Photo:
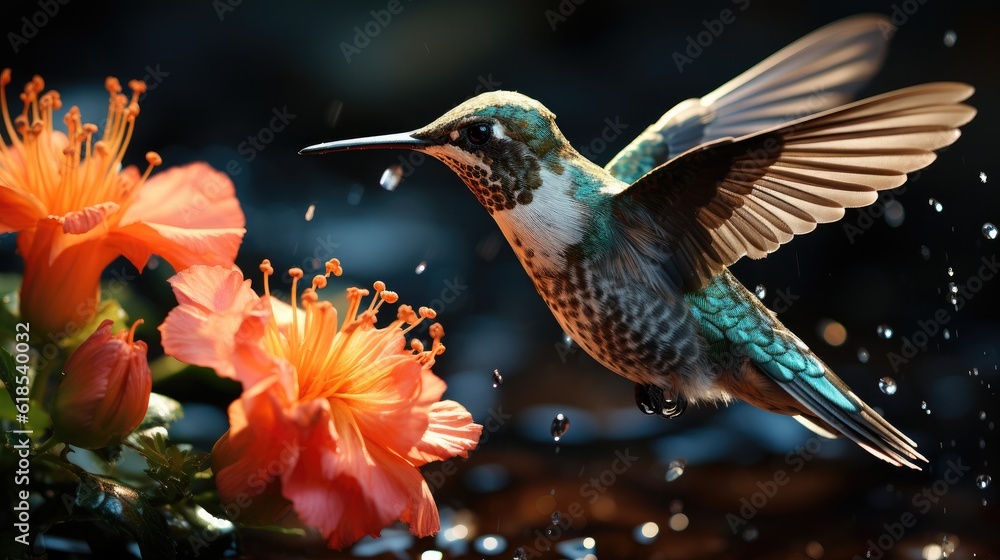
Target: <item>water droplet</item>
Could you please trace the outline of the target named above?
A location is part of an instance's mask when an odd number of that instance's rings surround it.
[[[979,414],[979,419],[981,420],[985,420],[987,415],[985,411],[980,411]]]
[[[423,273],[426,269],[427,265],[426,261],[421,261],[416,267],[414,272],[418,275]]]
[[[921,404],[921,408],[922,410],[926,410],[928,405],[927,405],[926,401],[922,401]]]
[[[933,198],[929,198],[928,203],[934,210],[934,211],[939,213],[943,211],[943,204],[939,201]]]
[[[671,529],[678,532],[685,530],[689,525],[689,520],[688,516],[683,513],[679,513],[671,516],[668,521],[668,524]]]
[[[982,228],[982,232],[985,238],[992,240],[996,239],[998,235],[998,231],[996,227],[991,223],[988,222],[983,224]]]
[[[527,560],[527,555],[522,547],[517,547],[514,552],[513,560]]]
[[[977,367],[975,367],[971,369],[970,372],[972,376],[977,376],[979,375],[979,371]]]
[[[558,413],[553,420],[551,427],[551,434],[555,442],[558,442],[563,435],[569,430],[570,423],[567,417],[562,413]]]
[[[636,541],[645,544],[651,543],[657,536],[659,532],[659,527],[657,523],[650,521],[635,528],[633,532],[633,536]]]
[[[503,378],[498,369],[495,369],[492,375],[492,384],[493,388],[496,388],[503,383]]]
[[[987,174],[984,172],[980,172],[979,177],[979,178],[983,184],[987,183]]]
[[[987,488],[991,482],[991,476],[986,474],[982,474],[976,477],[976,486],[982,490]]]
[[[954,46],[957,40],[957,33],[952,30],[948,30],[945,34],[943,40],[945,46],[950,48]]]
[[[686,461],[681,458],[670,462],[665,477],[667,482],[671,482],[677,479],[683,475],[686,465]]]
[[[943,332],[943,336],[945,340],[950,340],[951,336],[950,330],[946,328]]]
[[[885,394],[890,396],[896,393],[897,389],[897,385],[894,379],[887,376],[880,379],[878,383],[879,389]]]
[[[870,360],[870,355],[866,348],[862,347],[858,349],[857,354],[858,360],[862,363],[866,363]]]
[[[893,334],[893,330],[892,327],[886,324],[881,324],[876,327],[876,332],[879,337],[887,340],[892,338]]]
[[[758,299],[762,300],[766,297],[767,293],[766,287],[762,284],[758,284],[755,289],[755,294],[758,298]]]
[[[957,294],[959,290],[957,285],[953,282],[950,282],[947,287],[949,292],[955,294]]]
[[[359,204],[364,193],[364,185],[357,183],[355,183],[351,188],[348,194],[347,201],[349,205],[355,206]]]
[[[922,245],[921,248],[921,255],[924,260],[929,260],[931,255],[931,252],[928,246]]]
[[[987,499],[985,498],[983,498],[981,503],[982,503],[983,506],[986,506],[987,504]]]
[[[557,510],[552,513],[551,517],[551,521],[552,525],[558,525],[561,519],[561,513]]]
[[[905,209],[899,201],[894,199],[886,202],[884,206],[884,218],[888,226],[895,228],[901,226],[905,219]]]
[[[304,217],[307,222],[312,220],[314,216],[316,207],[315,204],[310,204],[306,212]]]
[[[759,535],[759,531],[753,526],[747,526],[742,533],[743,540],[747,542],[751,542],[757,539]]]
[[[403,171],[399,165],[390,165],[383,173],[379,181],[381,187],[388,191],[392,191],[397,188],[402,179]]]
[[[954,275],[954,271],[952,267],[948,267],[947,271],[947,275],[950,277],[953,277]]]

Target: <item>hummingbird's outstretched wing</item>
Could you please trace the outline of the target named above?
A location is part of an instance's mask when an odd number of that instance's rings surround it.
[[[616,226],[637,250],[661,262],[677,284],[687,291],[699,290],[740,257],[762,258],[796,235],[808,232],[820,224],[841,219],[847,207],[861,207],[875,202],[878,192],[904,184],[908,173],[929,165],[936,157],[933,150],[952,144],[960,135],[958,127],[970,121],[977,111],[961,102],[973,94],[973,87],[959,83],[931,83],[898,90],[840,107],[740,139],[724,139],[690,150],[654,169],[612,198],[613,210],[630,218]]]
[[[630,183],[670,158],[696,146],[724,137],[740,137],[849,102],[881,67],[894,26],[882,15],[858,15],[830,24],[796,41],[704,97],[688,99],[673,107],[611,160],[605,169],[620,180]]]

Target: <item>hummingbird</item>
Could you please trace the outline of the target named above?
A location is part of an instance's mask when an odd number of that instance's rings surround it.
[[[910,173],[931,164],[936,150],[954,143],[977,111],[961,102],[973,94],[972,86],[953,82],[923,84],[852,102],[853,96],[881,66],[891,25],[885,16],[862,15],[835,22],[796,41],[708,95],[678,103],[602,168],[579,153],[560,132],[553,113],[536,100],[517,92],[492,90],[467,100],[424,127],[409,132],[321,143],[300,150],[304,154],[373,149],[409,149],[435,157],[457,174],[494,219],[560,326],[579,346],[606,368],[635,383],[635,398],[643,412],[672,418],[690,403],[744,401],[771,412],[792,416],[816,433],[830,438],[844,435],[886,462],[919,470],[918,462],[927,462],[910,439],[859,398],[833,371],[726,268],[745,256],[759,260],[796,236],[843,217],[846,209],[873,204],[880,191],[900,186]]]

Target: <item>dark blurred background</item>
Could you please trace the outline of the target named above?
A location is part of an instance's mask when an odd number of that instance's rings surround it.
[[[712,1],[695,3],[558,0],[483,3],[402,1],[386,24],[375,19],[391,2],[254,2],[247,0],[147,3],[66,1],[44,19],[44,1],[3,1],[1,63],[12,68],[17,88],[37,72],[89,121],[100,122],[106,111],[105,76],[144,79],[149,87],[126,163],[143,164],[145,150],[158,150],[167,166],[200,159],[230,173],[249,223],[238,263],[260,288],[256,264],[267,257],[277,266],[316,269],[327,257],[340,257],[347,273],[326,292],[383,279],[406,303],[436,307],[446,328],[448,350],[434,370],[449,383],[449,393],[487,426],[488,438],[469,460],[426,469],[447,529],[436,539],[412,541],[395,529],[350,551],[358,556],[449,558],[512,558],[520,545],[528,557],[667,558],[852,558],[989,558],[997,556],[997,486],[978,476],[995,474],[1000,282],[975,282],[983,261],[995,259],[1000,242],[983,235],[984,223],[1000,223],[1000,177],[991,130],[998,130],[998,7],[992,2],[925,0],[814,2]],[[630,383],[610,374],[566,340],[491,219],[445,166],[397,151],[299,157],[296,150],[320,141],[416,129],[463,100],[489,89],[515,90],[535,97],[556,113],[563,133],[602,165],[676,102],[707,93],[787,44],[824,24],[861,12],[894,13],[899,26],[884,69],[861,95],[937,80],[969,82],[979,114],[956,143],[893,198],[891,225],[878,210],[849,210],[842,222],[822,226],[760,262],[740,262],[732,269],[745,285],[765,287],[764,301],[865,399],[916,441],[931,463],[922,473],[889,467],[848,442],[818,440],[791,419],[763,413],[745,404],[691,409],[673,422],[639,414]],[[172,435],[206,449],[226,427],[223,407],[239,393],[235,386],[195,372],[159,382],[155,389],[185,401],[189,418]],[[171,274],[165,263],[133,281],[133,315],[147,318],[144,336],[157,349],[155,327],[175,303],[163,280]],[[319,547],[250,532],[245,536],[255,557],[335,556]],[[696,58],[679,69],[672,57],[727,8],[736,16]],[[911,341],[942,308],[949,317],[907,363],[892,363]],[[403,166],[404,181],[392,192],[379,188],[379,176],[392,163]],[[13,236],[0,237],[2,271],[19,270]],[[947,300],[949,282],[967,285],[974,295],[958,310]],[[557,445],[548,432],[556,412],[567,414],[571,428]],[[821,333],[834,321],[846,329],[846,341],[835,347]],[[887,375],[899,390],[889,396],[878,388]],[[46,21],[31,34],[23,18]],[[891,326],[892,338],[878,336],[878,325]],[[494,369],[505,382],[492,388]]]

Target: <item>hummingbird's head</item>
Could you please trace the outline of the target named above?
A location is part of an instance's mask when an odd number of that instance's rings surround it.
[[[555,116],[539,102],[516,92],[494,91],[481,94],[462,103],[423,128],[411,132],[331,142],[305,148],[299,153],[320,153],[358,149],[403,148],[421,151],[444,162],[461,178],[491,214],[531,203],[535,190],[542,186],[542,169],[560,176],[563,172],[563,157],[570,147],[555,124]]]

